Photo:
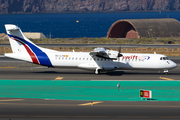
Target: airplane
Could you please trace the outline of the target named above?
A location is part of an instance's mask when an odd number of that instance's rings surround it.
[[[89,52],[74,52],[76,51],[68,52],[62,52],[45,48],[38,46],[24,36],[21,30],[18,26],[10,24],[5,24],[5,28],[8,36],[13,53],[5,53],[4,56],[25,61],[44,66],[58,68],[77,68],[94,71],[95,75],[100,74],[100,72],[112,71],[117,70],[151,70],[164,71],[165,74],[168,74],[168,70],[173,69],[177,67],[177,64],[170,60],[169,60],[167,56],[160,54],[155,54],[157,53],[151,54],[129,53],[121,53],[121,50],[117,51],[111,50],[107,50],[104,48],[95,48],[93,51]]]

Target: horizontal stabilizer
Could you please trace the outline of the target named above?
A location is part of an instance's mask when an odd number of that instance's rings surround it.
[[[11,24],[6,24],[5,26],[7,31],[12,31],[19,30],[19,27],[16,26]]]

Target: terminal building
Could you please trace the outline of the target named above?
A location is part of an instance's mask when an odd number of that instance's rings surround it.
[[[140,38],[147,37],[145,38],[156,37],[179,37],[180,35],[180,23],[178,20],[174,19],[130,19],[126,20],[119,20],[112,24],[107,34],[107,38]]]
[[[28,37],[26,38],[35,39],[43,39],[47,37],[42,33],[36,32],[23,32],[24,36]]]

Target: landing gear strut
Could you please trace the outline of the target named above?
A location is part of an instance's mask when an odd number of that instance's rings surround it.
[[[97,75],[100,74],[101,69],[96,69],[94,73]]]

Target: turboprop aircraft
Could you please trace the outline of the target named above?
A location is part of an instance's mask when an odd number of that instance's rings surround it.
[[[177,64],[167,58],[167,56],[159,54],[145,54],[125,53],[121,53],[119,49],[119,51],[109,50],[104,49],[106,48],[95,48],[93,51],[89,52],[62,52],[49,49],[40,47],[35,44],[28,39],[24,36],[21,30],[18,26],[10,24],[6,24],[5,26],[7,34],[8,34],[10,43],[13,53],[5,53],[5,56],[8,57],[26,61],[45,66],[52,67],[57,67],[61,68],[65,67],[68,68],[77,68],[94,71],[95,74],[99,74],[102,70],[103,71],[124,70],[152,70],[163,71],[167,74],[169,70],[174,68],[177,67]]]

